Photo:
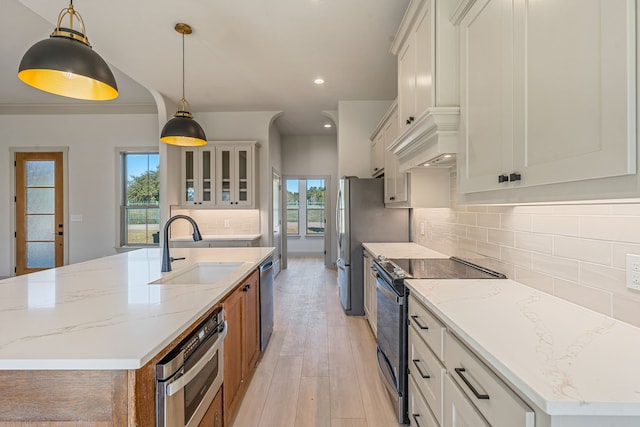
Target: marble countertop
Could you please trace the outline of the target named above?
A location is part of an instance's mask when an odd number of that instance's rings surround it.
[[[417,297],[478,355],[533,403],[552,416],[574,415],[640,415],[640,328],[619,321],[510,280],[485,279],[481,280],[407,280],[413,296]]]
[[[251,241],[259,239],[261,236],[260,234],[234,235],[221,235],[203,234],[202,237],[203,241]],[[192,234],[187,236],[178,236],[170,238],[170,241],[193,241]]]
[[[160,273],[162,250],[158,248],[143,249],[21,276],[0,280],[0,369],[7,370],[67,369],[102,370],[136,369],[141,367],[176,338],[216,303],[273,252],[274,248],[251,247],[245,248],[173,248],[170,255],[187,259],[172,262],[173,272]],[[214,284],[181,285],[161,285],[148,283],[163,278],[169,279],[197,263],[233,261],[242,263],[237,269]]]
[[[375,257],[382,255],[388,258],[448,258],[449,256],[425,247],[416,243],[408,242],[402,242],[400,243],[363,243],[363,247]]]

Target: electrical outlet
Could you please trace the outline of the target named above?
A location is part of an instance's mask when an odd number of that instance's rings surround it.
[[[420,235],[424,236],[425,234],[425,223],[423,222],[421,222],[419,223]]]
[[[640,255],[630,254],[626,254],[626,278],[627,288],[628,288],[640,291]]]
[[[224,228],[229,228],[230,226],[230,220],[228,219],[224,219]]]

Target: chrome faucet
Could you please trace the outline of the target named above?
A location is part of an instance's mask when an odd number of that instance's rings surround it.
[[[163,255],[161,272],[167,272],[171,271],[171,262],[178,259],[185,259],[183,258],[174,258],[170,257],[169,250],[169,238],[168,233],[169,227],[171,223],[178,219],[184,219],[190,222],[193,227],[193,240],[198,241],[203,240],[196,222],[190,217],[185,215],[176,215],[167,220],[164,227]]]

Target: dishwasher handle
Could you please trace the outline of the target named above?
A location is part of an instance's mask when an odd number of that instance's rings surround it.
[[[273,268],[273,262],[274,261],[270,260],[259,266],[260,273],[262,273],[267,272]]]

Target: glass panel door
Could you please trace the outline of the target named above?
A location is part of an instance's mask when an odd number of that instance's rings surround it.
[[[195,190],[195,152],[192,150],[184,150],[184,165],[185,175],[183,184],[185,187],[184,202],[189,202],[193,203],[196,199]]]
[[[238,201],[243,202],[248,201],[248,190],[249,192],[248,183],[249,178],[248,175],[248,151],[245,149],[241,149],[237,151],[238,159]]]
[[[221,202],[232,202],[232,196],[231,191],[232,187],[231,178],[231,157],[232,151],[229,149],[225,149],[221,151],[221,164],[222,162],[221,171]]]
[[[63,188],[62,153],[16,153],[16,274],[24,274],[63,265],[64,243],[63,205]]]
[[[212,167],[211,169],[212,161],[212,150],[204,150],[201,152],[202,170],[201,184],[202,186],[202,202],[212,202]]]

